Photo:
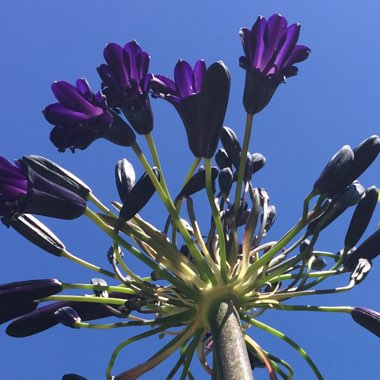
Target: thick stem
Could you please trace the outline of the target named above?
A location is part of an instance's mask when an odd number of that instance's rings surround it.
[[[224,300],[219,303],[217,303],[210,309],[209,316],[209,324],[213,338],[214,360],[214,367],[217,366],[217,380],[254,380],[245,342],[241,328],[239,315],[232,300]]]

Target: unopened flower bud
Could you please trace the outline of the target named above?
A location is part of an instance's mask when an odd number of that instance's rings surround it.
[[[221,170],[228,167],[232,169],[232,163],[225,150],[225,149],[220,148],[215,155],[215,160],[218,166]]]
[[[372,186],[366,190],[365,195],[358,204],[351,219],[350,223],[344,242],[345,246],[351,248],[356,245],[364,233],[370,221],[378,201],[378,191],[376,187]]]
[[[227,127],[223,127],[221,133],[221,141],[224,148],[227,153],[228,156],[232,162],[236,169],[237,167],[238,169],[239,165],[241,152],[242,150],[239,142],[237,137],[235,133],[231,128]]]
[[[87,380],[87,379],[79,375],[71,373],[72,374],[65,374],[62,378],[61,380]]]
[[[233,180],[233,175],[232,171],[229,167],[225,167],[219,172],[218,181],[221,193],[224,198],[227,198],[230,192],[232,186]]]
[[[16,231],[34,244],[47,252],[52,254],[56,256],[61,256],[63,251],[65,250],[65,246],[54,233],[36,218],[34,216],[27,214],[21,214],[17,219],[13,219],[8,221],[8,225],[15,229]]]
[[[125,199],[132,189],[135,184],[135,173],[132,165],[127,159],[119,160],[115,167],[115,176],[116,184],[119,196],[123,203],[125,203]]]
[[[62,284],[59,280],[53,279],[42,279],[40,280],[31,280],[15,282],[0,285],[0,305],[4,303],[19,303],[37,300],[47,297],[51,295],[56,294],[62,291]]]
[[[334,155],[326,166],[317,180],[314,185],[313,190],[314,193],[324,195],[322,194],[327,194],[328,196],[332,196],[347,186],[345,185],[341,186],[346,175],[352,164],[354,158],[354,154],[350,146],[345,145]]]
[[[128,221],[140,211],[148,202],[153,195],[155,191],[155,187],[152,182],[147,173],[145,173],[136,183],[128,195],[126,195],[124,203],[119,215],[120,221]],[[154,167],[153,172],[158,180],[160,176],[158,169]]]
[[[84,199],[91,193],[91,189],[81,180],[73,174],[67,170],[61,167],[52,161],[46,158],[36,155],[30,155],[28,156],[23,156],[22,161],[30,167],[37,173],[46,179],[62,187],[75,193],[80,196]]]
[[[351,313],[351,316],[355,322],[356,322],[380,338],[380,313],[370,309],[359,307],[354,307]]]
[[[190,179],[184,186],[176,198],[176,201],[183,198],[186,198],[203,189],[206,187],[206,172],[205,168],[201,168],[198,172],[193,175]],[[218,174],[218,169],[215,167],[211,167],[211,180],[213,184]]]
[[[60,308],[54,314],[58,321],[59,322],[68,327],[74,328],[78,328],[77,323],[81,323],[81,319],[76,311],[72,308],[68,306]]]
[[[379,229],[365,240],[352,254],[348,256],[344,263],[345,267],[350,270],[354,269],[361,258],[368,259],[366,260],[371,261],[375,258],[380,254],[380,229]]]

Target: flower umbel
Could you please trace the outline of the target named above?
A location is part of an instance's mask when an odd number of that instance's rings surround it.
[[[293,24],[288,27],[286,18],[278,14],[274,14],[267,20],[260,15],[251,30],[244,28],[240,28],[240,35],[242,40],[245,56],[240,57],[240,65],[246,72],[246,78],[244,92],[243,102],[246,112],[250,114],[255,114],[261,111],[269,102],[280,83],[284,82],[286,78],[297,75],[298,69],[294,64],[305,60],[310,55],[310,48],[302,45],[296,45],[299,37],[300,28],[300,24]]]
[[[347,291],[365,280],[380,250],[378,230],[356,248],[368,225],[378,200],[378,190],[373,186],[366,189],[358,180],[380,153],[380,137],[373,135],[354,148],[344,145],[330,160],[303,201],[303,207],[293,226],[280,237],[273,236],[276,211],[267,191],[258,185],[257,173],[267,162],[263,154],[249,152],[253,115],[264,108],[281,82],[297,73],[296,63],[307,58],[311,49],[297,44],[300,28],[299,24],[288,26],[285,17],[274,15],[267,20],[260,16],[251,30],[241,29],[245,57],[239,60],[246,72],[244,106],[247,112],[243,144],[239,142],[240,131],[223,126],[229,96],[230,76],[226,67],[220,60],[207,68],[203,60],[197,61],[193,68],[181,59],[175,67],[173,80],[161,75],[147,74],[150,58],[134,40],[123,47],[109,43],[104,50],[105,63],[98,68],[104,92],[92,93],[87,82],[82,78],[73,86],[61,80],[51,86],[58,102],[47,107],[44,112],[48,121],[55,125],[50,138],[60,150],[84,149],[100,136],[120,145],[131,146],[144,171],[137,182],[134,168],[128,159],[119,160],[115,168],[116,188],[122,203],[112,201],[104,205],[81,180],[51,161],[39,156],[25,156],[13,164],[0,156],[0,214],[3,220],[38,247],[58,257],[67,259],[111,279],[113,286],[98,276],[85,283],[67,283],[56,280],[36,280],[0,285],[0,323],[10,321],[5,333],[15,337],[31,336],[60,324],[73,328],[109,329],[139,326],[141,331],[120,344],[112,354],[106,373],[107,380],[130,380],[139,378],[178,351],[178,360],[165,378],[194,378],[190,365],[196,351],[203,368],[213,378],[229,380],[253,380],[252,372],[265,367],[271,380],[294,378],[291,365],[274,355],[274,349],[252,339],[248,332],[251,327],[261,329],[285,341],[301,355],[317,379],[323,379],[322,374],[303,348],[281,332],[261,322],[260,317],[263,313],[290,311],[349,313],[355,321],[379,337],[379,313],[365,308],[322,306],[290,302],[294,298],[334,294]],[[166,99],[176,108],[185,126],[190,150],[196,158],[174,193],[169,192],[152,134],[153,120],[148,95],[150,87],[153,97]],[[56,235],[30,213],[65,219],[72,219],[84,215],[110,238],[106,264],[112,266],[112,272],[71,254]],[[113,367],[119,352],[132,343],[152,336],[167,337],[167,343],[146,361],[114,376]],[[348,209],[355,209],[340,251],[334,254],[319,246],[318,237]],[[162,226],[156,228],[147,218],[154,193],[162,202],[162,210],[155,212],[155,218],[162,218]],[[130,268],[129,254],[149,268],[150,276],[143,277]],[[143,134],[151,155],[146,157],[131,128],[122,118],[122,112],[139,135]],[[339,286],[325,285],[332,276],[344,282]],[[116,322],[95,321],[116,316]],[[67,374],[64,378],[81,378],[74,374]],[[172,162],[177,177],[182,174]],[[223,147],[216,152],[220,139]]]

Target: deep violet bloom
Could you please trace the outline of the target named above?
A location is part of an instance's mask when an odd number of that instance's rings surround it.
[[[51,88],[58,102],[49,105],[42,111],[47,121],[55,126],[51,132],[50,138],[54,145],[63,153],[68,147],[74,152],[76,148],[81,149],[85,149],[95,140],[102,137],[116,144],[124,146],[130,146],[135,140],[135,135],[132,129],[119,117],[108,110],[105,96],[100,92],[93,94],[87,81],[83,78],[76,81],[76,87],[65,81],[57,81],[52,84]]]
[[[167,100],[175,107],[183,122],[186,130],[190,149],[195,157],[202,157],[211,158],[214,154],[218,144],[228,102],[230,85],[230,78],[228,70],[224,63],[220,61],[213,64],[207,69],[204,60],[198,60],[195,64],[193,69],[190,64],[183,60],[179,60],[174,69],[174,81],[162,75],[154,75],[151,82],[154,97],[162,98]]]
[[[239,63],[242,68],[246,70],[246,76],[243,102],[246,112],[250,114],[255,114],[261,111],[269,102],[280,83],[284,82],[286,78],[297,75],[298,68],[293,65],[304,60],[309,56],[311,49],[302,45],[296,45],[299,37],[300,29],[300,24],[293,24],[288,27],[286,18],[277,14],[273,14],[267,21],[263,16],[258,17],[251,30],[247,28],[240,28],[240,34],[243,45],[245,56],[240,57]]]
[[[14,165],[4,158],[0,156],[0,215],[6,224],[20,215],[26,213],[43,215],[63,219],[73,219],[82,215],[86,208],[86,203],[83,198],[71,191],[49,180],[37,173],[22,160],[17,160]]]
[[[117,108],[122,111],[137,133],[142,134],[148,134],[153,128],[153,117],[148,94],[149,84],[151,77],[148,73],[150,57],[146,52],[144,52],[135,40],[129,42],[123,47],[115,43],[110,43],[106,45],[103,55],[107,63],[99,66],[97,70],[102,80],[103,92],[106,96],[109,107],[113,108]]]

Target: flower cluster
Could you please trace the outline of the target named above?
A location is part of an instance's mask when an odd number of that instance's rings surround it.
[[[137,182],[134,168],[126,158],[115,165],[115,182],[121,201],[112,201],[113,210],[96,198],[89,187],[71,173],[45,158],[37,156],[25,156],[13,164],[0,156],[0,213],[3,221],[46,252],[69,259],[107,278],[111,286],[102,278],[93,278],[90,283],[67,283],[53,279],[21,281],[0,286],[0,322],[10,322],[5,332],[10,336],[23,337],[39,333],[60,323],[71,328],[103,329],[136,326],[147,327],[146,331],[122,343],[114,350],[105,377],[114,380],[137,379],[178,350],[181,354],[167,378],[173,378],[180,369],[182,378],[191,377],[191,361],[196,350],[204,370],[214,378],[233,379],[250,379],[257,368],[266,368],[271,379],[276,379],[276,373],[285,378],[293,378],[293,368],[249,336],[248,329],[253,326],[283,339],[302,355],[318,379],[323,379],[320,371],[304,350],[288,337],[260,321],[260,315],[269,310],[328,312],[346,313],[375,335],[380,336],[379,313],[362,307],[315,306],[290,303],[295,298],[348,291],[364,280],[380,250],[380,234],[378,230],[356,248],[368,226],[378,200],[378,192],[375,186],[365,188],[358,180],[380,153],[380,137],[374,134],[354,148],[345,145],[331,158],[305,198],[299,220],[280,238],[266,239],[276,218],[276,210],[264,188],[254,186],[251,178],[266,165],[264,154],[248,151],[253,117],[265,107],[281,82],[298,72],[294,64],[305,60],[311,51],[307,46],[297,45],[300,29],[299,23],[288,26],[285,17],[274,15],[267,20],[260,16],[251,29],[241,28],[245,56],[240,58],[240,64],[246,71],[243,105],[248,116],[242,144],[233,129],[223,126],[230,91],[230,75],[223,62],[216,62],[207,67],[202,59],[193,66],[180,59],[174,69],[174,81],[163,75],[148,73],[150,58],[134,40],[123,46],[110,42],[104,49],[105,64],[98,66],[103,91],[93,93],[85,79],[79,79],[74,86],[64,81],[55,82],[51,87],[58,102],[47,106],[43,112],[48,122],[54,125],[50,138],[59,151],[87,148],[95,139],[104,138],[116,144],[131,147],[145,170]],[[154,98],[163,98],[175,107],[184,125],[194,162],[175,197],[169,192],[153,138],[153,117],[149,94]],[[64,219],[73,219],[85,215],[111,239],[107,259],[111,270],[96,266],[69,252],[59,238],[32,214]],[[115,376],[111,374],[118,352],[131,342],[155,335],[175,336],[147,361]],[[318,236],[344,212],[355,206],[340,253],[333,253],[318,249]],[[167,210],[162,228],[157,228],[139,215],[156,192]],[[211,222],[206,230],[201,231],[194,202],[196,192],[205,194],[209,203]],[[124,251],[134,256],[152,270],[150,277],[142,277],[129,268]],[[323,288],[326,278],[348,274],[350,281],[337,288]],[[153,159],[151,164],[140,147],[135,133],[145,136]],[[106,324],[91,322],[105,317],[117,317],[119,321]],[[79,375],[66,374],[62,379],[85,379]],[[69,293],[73,290],[81,290],[83,295]]]

